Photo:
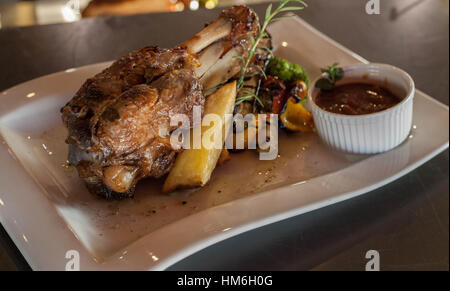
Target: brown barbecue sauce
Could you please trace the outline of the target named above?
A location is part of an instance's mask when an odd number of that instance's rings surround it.
[[[337,86],[331,90],[321,90],[316,98],[315,103],[321,108],[327,111],[339,114],[352,115],[360,115],[378,112],[389,108],[401,102],[402,98],[398,97],[389,90],[376,84],[360,83],[350,83]]]

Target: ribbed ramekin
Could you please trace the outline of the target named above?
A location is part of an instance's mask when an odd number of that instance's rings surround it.
[[[315,99],[320,90],[314,86],[319,77],[313,81],[308,93],[309,102],[317,131],[322,140],[330,147],[336,150],[348,153],[365,154],[371,154],[383,152],[392,149],[404,141],[408,136],[412,126],[413,104],[413,100],[415,92],[415,86],[411,77],[404,71],[391,65],[381,64],[361,64],[344,67],[344,77],[337,85],[341,84],[359,81],[368,83],[373,82],[384,85],[395,93],[404,96],[403,101],[390,108],[380,112],[362,115],[348,115],[332,113],[321,108],[315,103]]]

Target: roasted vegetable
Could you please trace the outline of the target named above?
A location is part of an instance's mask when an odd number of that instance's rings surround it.
[[[313,131],[314,127],[313,118],[311,113],[304,108],[302,102],[297,102],[294,97],[290,97],[287,102],[285,111],[280,115],[280,119],[283,124],[288,130],[295,131],[303,132],[304,133]]]
[[[296,101],[301,101],[305,99],[306,98],[308,89],[306,83],[303,81],[295,81],[292,85],[291,89],[290,90],[290,96],[294,97],[298,100]]]
[[[273,76],[268,75],[264,81],[261,88],[261,93],[266,96],[263,96],[262,100],[264,107],[265,112],[270,112],[275,114],[279,114],[284,106],[287,98],[286,91],[286,87],[283,81]],[[265,97],[269,95],[269,98]]]
[[[257,95],[260,82],[260,75],[256,75],[244,81],[243,87],[241,91],[237,93],[235,113],[237,114],[241,114],[244,116],[254,111],[254,107],[260,103],[255,100],[254,96]]]
[[[270,60],[266,71],[268,75],[276,76],[284,81],[288,82],[299,81],[304,81],[309,87],[309,81],[308,76],[306,72],[300,65],[291,63],[284,59],[273,56]]]

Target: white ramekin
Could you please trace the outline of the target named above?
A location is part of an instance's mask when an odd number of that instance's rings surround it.
[[[383,152],[392,149],[404,141],[408,136],[412,126],[413,100],[415,92],[415,86],[411,77],[404,71],[391,65],[381,64],[361,64],[344,67],[344,78],[336,84],[341,84],[359,81],[368,83],[373,82],[383,85],[397,94],[404,96],[403,101],[396,105],[390,108],[380,112],[362,115],[348,115],[332,113],[322,109],[315,103],[315,99],[320,90],[314,86],[319,77],[311,84],[308,94],[309,102],[318,134],[327,145],[336,150],[348,153],[365,154],[371,154]]]

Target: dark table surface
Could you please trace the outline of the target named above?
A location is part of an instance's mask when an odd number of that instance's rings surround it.
[[[382,270],[449,270],[449,154],[447,150],[401,179],[368,194],[242,234],[211,246],[173,265],[170,270],[253,270],[363,270],[366,263],[365,254],[370,249],[379,250]],[[449,102],[449,0],[399,0],[381,1],[381,15],[367,15],[364,9],[366,1],[343,0],[337,1],[315,0],[310,2],[309,8],[298,14],[315,27],[371,61],[388,63],[401,67],[411,74],[419,88],[445,104]],[[33,78],[69,68],[114,59],[132,50],[148,44],[170,47],[198,31],[199,24],[215,18],[218,11],[199,10],[194,12],[143,15],[89,19],[74,23],[0,30],[0,91]],[[0,225],[0,270],[28,270],[29,266]],[[266,5],[256,5],[256,9],[261,16]]]

